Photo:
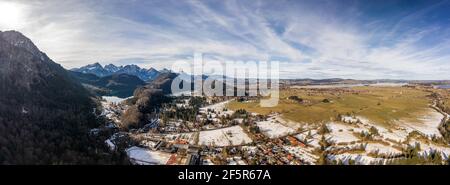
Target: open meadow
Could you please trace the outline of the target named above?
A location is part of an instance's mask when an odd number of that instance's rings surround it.
[[[235,110],[240,109],[245,109],[248,111],[266,115],[273,113],[280,113],[283,118],[300,123],[304,123],[313,124],[329,122],[337,119],[339,115],[360,116],[368,119],[373,122],[384,126],[388,126],[392,123],[400,120],[412,122],[419,122],[418,118],[425,115],[430,111],[429,107],[432,102],[428,95],[432,93],[419,89],[404,87],[353,87],[351,88],[304,89],[294,88],[288,88],[280,90],[280,99],[279,104],[275,107],[260,107],[258,101],[248,102],[239,102],[235,101],[228,104],[228,107]]]

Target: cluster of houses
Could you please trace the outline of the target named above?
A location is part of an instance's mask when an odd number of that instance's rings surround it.
[[[227,100],[222,102],[213,104],[199,108],[195,121],[191,121],[179,119],[175,120],[174,119],[166,120],[164,124],[161,124],[162,120],[158,117],[148,121],[150,122],[137,132],[129,134],[130,139],[134,142],[127,151],[131,161],[136,164],[175,164],[198,165],[218,164],[233,165],[260,164],[280,165],[283,164],[306,164],[306,162],[286,149],[285,146],[302,147],[306,147],[303,143],[294,137],[289,136],[275,139],[271,139],[261,133],[252,131],[256,124],[247,124],[244,127],[244,122],[248,123],[249,119],[256,121],[262,119],[257,115],[245,113],[245,118],[236,114],[236,112],[226,109]],[[233,126],[240,126],[244,129],[245,134],[252,138],[253,142],[240,144],[232,144],[225,146],[204,145],[199,142],[199,132],[231,127]],[[186,99],[175,104],[177,108],[188,108],[190,105]],[[115,151],[116,148],[114,138],[107,140],[108,146]],[[120,113],[108,112],[109,118],[113,118]],[[117,105],[110,105],[111,110],[115,110],[119,107],[111,107]],[[173,107],[169,107],[166,109],[173,109]],[[234,137],[227,134],[227,137]]]

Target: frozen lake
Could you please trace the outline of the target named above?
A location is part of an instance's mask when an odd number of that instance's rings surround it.
[[[403,86],[408,84],[406,83],[375,83],[371,84],[337,84],[319,85],[312,85],[296,86],[292,86],[292,88],[307,89],[313,89],[330,88],[343,88],[360,87],[364,86],[383,87],[398,87]]]
[[[435,86],[436,88],[443,89],[450,89],[450,85],[439,85]]]

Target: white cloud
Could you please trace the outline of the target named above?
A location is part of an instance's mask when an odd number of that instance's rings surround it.
[[[49,1],[13,1],[14,5],[22,13],[0,25],[0,30],[17,29],[32,39],[40,49],[47,53],[50,57],[67,68],[77,67],[95,62],[123,64],[134,63],[147,67],[170,67],[173,62],[181,60],[192,60],[193,52],[204,52],[209,58],[224,60],[259,60],[280,59],[285,60],[280,67],[282,77],[315,78],[364,78],[450,79],[449,66],[450,52],[450,41],[445,39],[425,46],[421,44],[422,40],[447,28],[431,26],[421,26],[406,32],[401,29],[434,9],[436,4],[401,19],[391,29],[386,29],[385,20],[377,20],[365,23],[358,20],[362,13],[356,8],[350,8],[345,12],[341,12],[330,2],[316,7],[304,2],[293,5],[289,2],[245,1],[222,1],[217,6],[208,1],[149,1],[142,2],[134,1],[126,3],[118,1]],[[16,20],[20,20],[21,24],[11,24]]]

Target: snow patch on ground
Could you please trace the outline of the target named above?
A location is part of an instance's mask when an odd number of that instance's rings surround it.
[[[105,102],[112,103],[116,103],[116,104],[120,103],[125,100],[129,98],[121,98],[114,96],[103,96],[101,97],[107,101]]]
[[[411,129],[408,130],[408,129],[398,126],[397,127],[397,128],[388,129],[384,127],[377,125],[379,124],[374,123],[367,119],[363,117],[358,117],[358,119],[362,122],[364,127],[369,129],[372,126],[376,128],[381,136],[386,139],[388,139],[397,142],[401,142],[405,141],[407,137],[411,131]]]
[[[438,129],[438,128],[441,122],[441,121],[444,117],[445,116],[438,112],[433,109],[430,109],[429,113],[426,115],[419,118],[420,122],[421,123],[407,123],[403,121],[402,121],[398,124],[404,127],[412,130],[416,130],[428,137],[436,136],[437,137],[443,137]]]
[[[158,151],[154,151],[147,149],[134,146],[125,150],[132,163],[140,165],[162,165],[166,164],[172,154],[163,152]]]
[[[353,133],[354,132],[359,133],[362,129],[343,124],[332,122],[326,125],[328,126],[328,127],[331,131],[332,132],[326,135],[329,136],[330,136],[332,141],[337,144],[342,143],[346,143],[355,142],[359,140]]]
[[[113,151],[117,148],[116,147],[115,144],[109,139],[108,138],[105,142],[112,152]]]
[[[291,134],[295,132],[295,129],[288,127],[280,123],[276,116],[275,117],[271,117],[266,121],[261,121],[256,123],[260,130],[263,134],[270,138],[276,138],[284,136]]]
[[[348,165],[350,160],[352,160],[358,165],[364,165],[377,164],[381,162],[384,162],[384,159],[380,158],[376,158],[368,156],[364,154],[353,154],[343,153],[345,154],[332,155],[328,156],[328,159],[331,161],[341,161],[343,164]]]
[[[252,142],[252,140],[244,131],[239,125],[235,126],[224,128],[214,130],[202,131],[200,132],[199,137],[199,145],[203,145],[226,146],[235,145],[247,144]]]
[[[312,148],[308,148],[297,146],[283,146],[283,149],[287,151],[288,153],[292,154],[296,157],[302,159],[305,163],[310,164],[314,164],[317,160],[318,158],[319,157],[313,154],[312,153]]]
[[[349,116],[342,116],[341,120],[346,123],[357,123],[358,121],[359,120],[355,117]]]
[[[227,101],[226,101],[210,105],[200,108],[199,111],[201,113],[205,113],[209,110],[214,110],[214,112],[221,112],[223,114],[229,114],[229,115],[233,114],[233,111],[229,110],[227,111],[223,111],[227,104],[233,100],[229,100]]]
[[[423,134],[428,137],[436,136],[441,138],[442,136],[438,129],[438,128],[442,120],[445,116],[438,112],[433,109],[430,109],[428,114],[419,118],[419,123],[415,123],[404,121],[397,121],[393,127],[393,128],[388,129],[384,127],[378,125],[363,117],[357,117],[363,124],[366,128],[375,127],[383,138],[392,140],[398,142],[402,142],[406,140],[410,132],[417,131]]]
[[[377,153],[379,154],[399,154],[403,153],[399,150],[390,146],[388,146],[378,143],[367,143],[366,148],[366,152],[373,153],[379,152]]]
[[[317,134],[317,130],[312,130],[305,132],[295,135],[294,137],[303,142],[306,140],[306,142],[305,144],[309,145],[315,148],[320,148],[319,142],[321,138],[321,135]]]
[[[420,141],[414,140],[409,142],[409,144],[414,146],[417,144],[419,144],[421,149],[419,153],[422,155],[427,155],[431,153],[431,151],[436,151],[441,152],[442,157],[445,161],[450,155],[450,147],[447,147],[438,145],[431,143],[427,143]]]

